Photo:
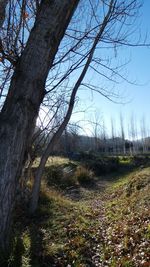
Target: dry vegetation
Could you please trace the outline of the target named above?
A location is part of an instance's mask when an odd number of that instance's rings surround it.
[[[12,254],[6,266],[4,261],[1,266],[42,267],[89,267],[95,266],[104,267],[146,267],[150,266],[150,218],[149,214],[150,192],[150,168],[146,167],[138,168],[138,170],[130,170],[104,174],[98,177],[94,177],[94,172],[86,168],[78,162],[70,162],[66,159],[54,159],[47,165],[41,192],[39,209],[34,217],[30,218],[18,207],[16,215],[15,235]],[[121,157],[120,162],[126,164],[131,162],[126,159],[124,163]],[[92,179],[95,182],[91,183]]]

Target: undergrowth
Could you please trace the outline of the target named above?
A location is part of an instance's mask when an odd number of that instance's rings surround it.
[[[140,171],[139,170],[113,183],[107,192],[107,197],[105,209],[105,226],[107,226],[103,228],[103,236],[105,236],[104,241],[103,248],[101,251],[101,255],[103,255],[103,263],[99,266],[105,266],[106,264],[109,266],[129,266],[133,267],[144,266],[150,266],[150,241],[149,234],[150,216],[149,212],[150,196],[150,168],[147,168]],[[109,255],[105,252],[109,251]]]
[[[15,239],[13,252],[9,260],[9,265],[14,267],[18,266],[25,267],[34,266],[32,267],[45,266],[69,266],[69,264],[72,266],[92,266],[91,264],[93,240],[93,234],[98,227],[98,222],[94,219],[97,215],[96,211],[92,211],[90,205],[87,203],[74,202],[66,198],[55,190],[49,188],[43,183],[41,196],[38,210],[33,218],[26,218],[26,221],[19,223],[23,223],[23,225],[16,224],[17,232],[19,227],[20,235],[16,241]],[[18,250],[18,242],[20,242],[20,250]]]
[[[95,178],[93,171],[75,162],[61,161],[55,165],[54,161],[45,169],[45,179],[42,185],[38,210],[33,217],[29,217],[27,213],[20,207],[16,208],[13,248],[9,260],[0,266],[21,267],[94,267],[146,267],[150,266],[150,220],[149,209],[150,197],[149,192],[150,178],[150,168],[142,168],[124,173],[117,172],[98,177],[95,181],[97,184],[97,188],[93,187],[85,188],[83,187],[85,180],[90,186],[91,180]],[[82,187],[84,197],[75,201],[65,194],[65,189],[73,186]],[[105,179],[108,179],[109,186],[102,192],[100,187],[105,181]],[[126,161],[121,158],[120,161]]]

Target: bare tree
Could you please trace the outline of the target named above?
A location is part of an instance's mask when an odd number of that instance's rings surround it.
[[[73,88],[72,91],[71,95],[67,112],[62,123],[52,138],[41,158],[41,160],[38,168],[36,172],[34,185],[33,187],[31,200],[30,207],[30,213],[34,213],[37,208],[39,196],[41,182],[42,176],[46,162],[50,153],[53,149],[55,145],[58,141],[63,132],[67,125],[71,117],[74,106],[75,100],[76,95],[78,90],[84,79],[89,67],[90,67],[93,59],[96,48],[99,43],[100,42],[106,28],[112,21],[116,19],[115,15],[117,11],[116,2],[117,1],[111,0],[107,8],[107,12],[105,13],[104,14],[103,22],[99,25],[98,32],[97,32],[92,44],[91,48],[86,59],[86,61],[82,71]]]
[[[94,139],[93,150],[96,152],[98,152],[100,143],[100,134],[102,126],[101,124],[102,120],[102,117],[98,110],[95,110],[94,114],[91,120],[92,131],[92,135]]]
[[[115,140],[116,135],[115,122],[113,118],[111,116],[111,131],[112,145],[112,150],[113,154],[116,154],[116,138]]]
[[[42,0],[36,18],[35,23],[25,48],[19,59],[17,61],[16,65],[7,96],[0,115],[0,140],[1,144],[0,163],[0,234],[0,246],[2,250],[7,249],[9,244],[11,220],[13,207],[14,207],[15,191],[16,185],[21,172],[24,155],[26,149],[29,145],[35,124],[39,109],[41,103],[45,94],[45,84],[48,73],[51,68],[61,40],[68,25],[75,9],[79,1],[75,0],[55,1]]]
[[[146,153],[147,151],[147,146],[146,141],[147,133],[146,126],[145,117],[143,116],[141,120],[141,126],[140,124],[141,128],[140,126],[141,130],[141,134],[142,142],[143,153]]]
[[[132,114],[130,120],[129,133],[132,141],[132,145],[131,154],[136,154],[137,152],[137,142],[136,144],[137,138],[137,126],[135,117],[133,113]]]
[[[110,76],[118,75],[118,77],[123,78],[117,70],[107,66],[101,63],[101,59],[94,55],[96,49],[100,43],[104,43],[114,45],[115,49],[121,45],[131,45],[127,40],[129,35],[125,32],[121,34],[123,27],[127,18],[134,18],[135,12],[139,6],[136,0],[129,3],[125,3],[124,1],[118,1],[110,0],[109,3],[103,3],[103,12],[102,21],[100,21],[99,17],[95,12],[94,17],[96,21],[96,25],[90,33],[93,34],[90,40],[92,42],[91,49],[88,45],[87,53],[83,55],[83,52],[77,53],[77,54],[81,55],[81,59],[79,59],[79,63],[75,64],[76,69],[79,65],[83,69],[74,87],[73,87],[71,95],[67,112],[65,117],[58,129],[52,138],[43,155],[41,159],[40,164],[37,170],[35,177],[35,182],[33,188],[30,209],[31,214],[36,210],[39,196],[41,180],[45,165],[49,155],[51,151],[57,142],[68,123],[70,119],[74,106],[75,99],[78,89],[80,85],[97,92],[109,99],[115,94],[113,93],[98,87],[96,88],[92,85],[83,82],[87,71],[90,68],[100,75],[108,76],[103,74],[97,69],[93,65],[93,63],[105,68],[110,71],[111,75]],[[56,88],[63,81],[61,80],[52,88]],[[46,92],[48,93],[53,89],[51,89]],[[115,80],[109,77],[109,80]],[[71,73],[73,68],[71,67]],[[64,76],[62,79],[64,82]],[[79,40],[83,40],[82,38]],[[68,77],[68,73],[66,77]]]
[[[41,179],[45,164],[50,152],[58,140],[65,128],[71,116],[77,92],[80,85],[84,87],[100,93],[109,99],[114,96],[113,91],[82,82],[89,67],[92,72],[113,82],[115,74],[120,79],[124,79],[119,72],[119,67],[112,67],[110,58],[106,60],[106,58],[102,59],[95,51],[99,44],[105,49],[113,48],[116,56],[116,48],[122,45],[131,45],[128,37],[132,35],[133,31],[127,32],[122,30],[127,23],[131,27],[135,14],[139,7],[137,0],[127,2],[118,0],[102,1],[89,1],[87,7],[91,12],[90,29],[82,31],[83,23],[81,29],[77,31],[76,28],[66,30],[75,9],[79,1],[75,0],[53,1],[42,0],[32,2],[37,3],[35,13],[32,22],[36,21],[31,31],[31,34],[25,19],[28,15],[23,0],[20,10],[22,14],[17,21],[18,30],[13,29],[13,35],[9,34],[6,44],[4,41],[0,51],[3,60],[12,68],[7,71],[12,70],[13,76],[12,76],[8,94],[6,89],[6,99],[1,110],[0,119],[1,126],[0,131],[1,150],[0,157],[0,174],[1,178],[0,187],[0,245],[3,249],[8,246],[8,241],[12,210],[14,205],[15,190],[21,171],[25,151],[30,144],[34,128],[40,105],[43,101],[44,105],[47,97],[50,102],[52,93],[58,94],[59,89],[65,87],[69,78],[68,89],[66,93],[68,101],[68,109],[44,153],[36,174],[36,184],[33,188],[31,211],[36,210],[40,187]],[[79,76],[73,87],[71,84],[71,76],[75,69],[75,74]],[[68,42],[64,35],[70,38],[74,42]],[[12,30],[12,20],[7,29]],[[28,34],[24,34],[24,29],[28,29]],[[47,79],[50,70],[50,77]],[[80,76],[78,71],[81,70]],[[16,4],[20,4],[19,0]],[[18,38],[21,34],[22,38]],[[62,45],[59,47],[60,41]],[[132,45],[137,45],[137,42]]]
[[[108,151],[108,144],[107,140],[108,138],[107,131],[104,118],[103,118],[102,122],[102,126],[101,130],[100,139],[102,143],[102,151],[105,155]]]
[[[126,154],[125,141],[125,137],[124,124],[122,113],[120,113],[120,121],[121,133],[121,137],[122,141],[121,139],[123,148],[122,150],[124,155]]]

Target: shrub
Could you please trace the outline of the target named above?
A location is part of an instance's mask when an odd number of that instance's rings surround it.
[[[85,165],[87,168],[93,170],[95,174],[99,176],[99,175],[106,174],[110,172],[117,171],[119,169],[120,165],[119,158],[110,157],[100,158],[102,157],[98,157],[93,160],[86,160]]]
[[[64,165],[66,166],[50,166],[50,167],[46,169],[45,174],[46,179],[49,186],[54,186],[58,188],[64,189],[64,188],[76,185],[77,181],[76,177],[74,175],[75,169],[68,165]]]
[[[59,166],[49,166],[51,167],[47,167],[45,170],[45,176],[49,185],[54,185],[52,186],[58,185],[60,184],[63,176],[63,172],[61,167]]]
[[[79,183],[84,185],[93,183],[94,179],[93,181],[93,176],[94,176],[92,171],[84,167],[80,166],[78,167],[77,168],[75,174],[75,176]]]

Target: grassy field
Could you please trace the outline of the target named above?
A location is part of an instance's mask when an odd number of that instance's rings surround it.
[[[39,267],[90,267],[94,266],[105,267],[131,267],[150,266],[150,206],[150,167],[139,164],[138,169],[134,164],[133,168],[114,169],[113,172],[103,172],[101,176],[96,176],[93,170],[88,168],[85,164],[71,161],[61,158],[50,158],[46,167],[41,190],[39,207],[34,217],[29,217],[27,213],[19,207],[16,213],[15,225],[14,230],[15,236],[13,246],[13,251],[6,266]],[[130,160],[120,158],[121,164],[126,165],[130,164]],[[37,163],[34,163],[36,169]]]

